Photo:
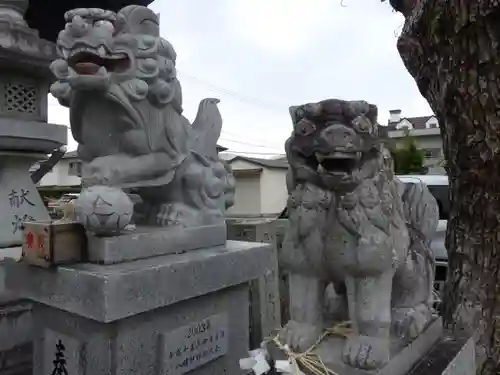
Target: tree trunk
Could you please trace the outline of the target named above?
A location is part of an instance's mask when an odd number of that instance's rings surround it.
[[[478,374],[487,375],[500,373],[500,54],[500,0],[391,0],[392,5],[405,15],[406,22],[398,42],[398,48],[405,65],[439,120],[450,183],[451,209],[446,241],[449,255],[449,269],[444,301],[444,324],[456,334],[473,335],[477,344]]]

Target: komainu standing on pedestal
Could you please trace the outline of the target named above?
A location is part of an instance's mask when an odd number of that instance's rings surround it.
[[[82,177],[84,186],[105,185],[125,189],[133,187],[142,199],[142,204],[135,210],[136,222],[162,225],[177,224],[189,226],[219,223],[223,221],[223,212],[233,198],[234,182],[229,167],[217,156],[216,145],[223,123],[217,105],[218,99],[206,99],[201,102],[196,119],[192,125],[182,114],[182,94],[175,67],[176,54],[171,44],[159,36],[159,19],[149,8],[131,5],[116,13],[99,9],[76,9],[65,13],[66,27],[59,35],[57,45],[61,58],[53,62],[51,68],[57,79],[50,91],[61,104],[70,108],[71,129],[75,140],[79,143],[78,154],[83,163]]]
[[[354,332],[346,341],[342,359],[352,367],[367,369],[380,368],[390,360],[390,337],[396,337],[408,341],[418,336],[432,318],[432,288],[434,276],[434,257],[429,244],[438,224],[438,210],[437,203],[424,184],[415,184],[405,187],[394,175],[392,160],[389,153],[383,146],[378,135],[377,108],[363,101],[345,101],[332,99],[290,108],[294,129],[286,144],[287,155],[290,166],[288,179],[289,199],[289,229],[283,246],[282,263],[290,272],[291,320],[280,334],[282,340],[296,350],[305,350],[315,343],[325,328],[324,313],[325,287],[332,282],[338,295],[337,316],[338,320],[350,320]]]

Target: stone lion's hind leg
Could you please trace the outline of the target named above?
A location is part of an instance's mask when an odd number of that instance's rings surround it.
[[[396,273],[393,287],[392,332],[396,337],[409,340],[413,339],[419,335],[433,318],[434,312],[432,307],[433,297],[434,265],[434,260],[429,257],[433,254],[425,243],[414,241],[405,262],[401,265]]]
[[[290,320],[280,334],[280,340],[288,345],[294,350],[305,351],[315,344],[322,333],[324,328],[323,324],[324,298],[324,294],[326,286],[326,282],[318,278],[310,276],[305,276],[295,273],[291,273],[289,278],[290,302]]]
[[[393,272],[389,270],[383,274],[359,278],[350,276],[346,277],[346,282],[349,311],[353,332],[348,338],[343,353],[344,362],[353,367],[367,370],[379,368],[386,364],[390,358],[390,343],[389,339],[391,314],[391,295]]]
[[[432,306],[433,296],[434,265],[432,261],[421,252],[416,252],[413,247],[405,262],[400,267],[396,273],[393,286],[392,313],[392,325],[391,330],[393,335],[401,339],[408,340],[416,338],[425,328],[432,319],[434,315]]]

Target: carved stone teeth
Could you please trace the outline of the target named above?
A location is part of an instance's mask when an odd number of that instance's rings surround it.
[[[104,46],[100,46],[97,51],[100,57],[105,57],[107,56],[107,52]]]
[[[105,76],[107,75],[107,71],[105,67],[103,66],[101,66],[96,74],[97,75],[101,76]]]
[[[315,153],[317,154],[315,155],[319,163],[321,163],[325,160],[325,156],[319,153]]]
[[[78,76],[78,75],[74,69],[70,66],[68,66],[68,77],[71,77]]]

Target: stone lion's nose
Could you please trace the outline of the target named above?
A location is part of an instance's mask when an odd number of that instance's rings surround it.
[[[324,129],[321,134],[320,139],[324,144],[333,147],[352,147],[355,142],[356,138],[356,133],[353,129],[341,124],[333,124]]]

